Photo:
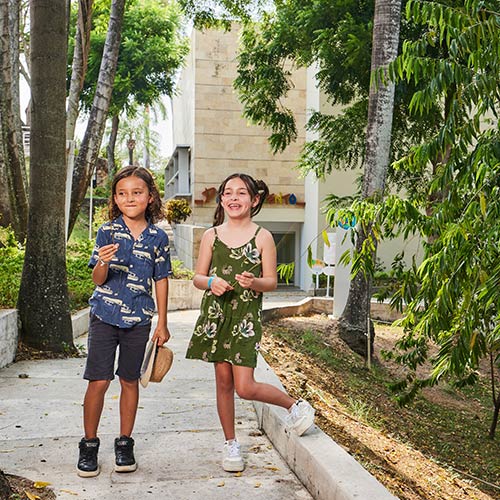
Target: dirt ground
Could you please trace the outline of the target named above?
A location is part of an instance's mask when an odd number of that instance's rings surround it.
[[[439,463],[429,454],[418,450],[404,439],[404,428],[400,432],[388,432],[384,425],[377,425],[377,415],[371,413],[372,406],[376,409],[376,413],[397,421],[403,413],[411,410],[399,410],[392,400],[383,394],[375,394],[369,406],[356,403],[349,388],[349,373],[330,369],[311,355],[292,348],[290,343],[282,336],[273,334],[281,329],[298,334],[308,330],[316,333],[337,353],[342,353],[342,358],[352,361],[353,371],[359,370],[360,358],[351,352],[341,339],[332,334],[333,321],[320,314],[304,317],[284,318],[266,323],[262,348],[265,358],[275,371],[288,391],[294,396],[307,398],[317,410],[317,424],[396,496],[405,500],[454,500],[465,499],[490,500],[500,497],[500,488],[497,496],[491,496],[478,488],[466,473],[460,474],[450,466]],[[443,405],[467,412],[481,411],[480,403],[469,399],[461,401],[438,387],[425,391],[424,397]],[[399,332],[391,327],[376,327],[375,356],[380,360],[380,350],[393,347]],[[385,368],[396,373],[401,370],[400,366],[383,361]]]

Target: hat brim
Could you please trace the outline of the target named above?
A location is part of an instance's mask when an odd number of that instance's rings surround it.
[[[153,341],[149,341],[146,348],[141,369],[140,383],[145,389],[149,382],[161,382],[165,375],[171,368],[173,360],[173,353],[167,346],[159,346],[157,349],[157,339]]]

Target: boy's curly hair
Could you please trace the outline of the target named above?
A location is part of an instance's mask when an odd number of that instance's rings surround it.
[[[165,215],[162,201],[152,173],[147,169],[143,167],[133,166],[128,166],[119,170],[115,175],[113,179],[110,199],[108,205],[109,218],[112,220],[116,219],[121,213],[114,200],[114,197],[116,193],[116,186],[119,181],[127,177],[134,176],[143,180],[147,186],[152,199],[151,203],[148,204],[145,215],[146,219],[152,223],[154,223],[165,218]]]

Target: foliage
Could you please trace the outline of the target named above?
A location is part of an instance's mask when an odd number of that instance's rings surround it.
[[[171,262],[172,270],[174,279],[183,279],[190,280],[194,277],[194,272],[188,268],[184,267],[183,262],[177,259],[172,259]]]
[[[288,263],[284,263],[278,264],[277,269],[277,273],[280,279],[285,281],[288,285],[290,280],[294,277],[295,267],[295,262],[292,262]]]
[[[12,230],[1,230],[6,233],[5,241],[2,237],[2,244],[0,247],[0,308],[16,308],[17,300],[21,279],[24,260],[24,249],[16,241]]]
[[[165,205],[165,210],[166,218],[169,223],[182,223],[191,215],[192,211],[191,207],[188,201],[182,198],[177,199],[172,199],[167,201]]]
[[[113,115],[125,111],[133,111],[135,105],[150,105],[156,102],[164,95],[173,95],[176,71],[181,65],[189,50],[187,40],[181,33],[181,14],[177,5],[173,2],[164,3],[151,0],[133,0],[127,2],[122,30],[120,52],[109,113]],[[99,71],[105,41],[110,10],[109,1],[99,0],[94,3],[94,8],[88,68],[81,97],[83,106],[87,110],[91,108]],[[72,58],[74,47],[70,46],[69,53]]]
[[[402,403],[413,397],[419,389],[447,379],[460,386],[477,382],[479,363],[486,358],[490,361],[494,405],[500,407],[500,397],[494,383],[500,367],[500,257],[498,246],[500,231],[500,131],[497,119],[500,106],[500,12],[495,1],[469,1],[453,7],[434,2],[412,1],[407,4],[407,15],[426,28],[426,34],[414,42],[405,42],[402,54],[390,69],[393,79],[423,82],[424,88],[412,95],[410,108],[414,114],[424,114],[437,107],[442,108],[442,124],[428,141],[413,147],[409,153],[396,162],[395,167],[408,176],[424,174],[430,178],[426,190],[419,193],[412,192],[404,199],[391,194],[383,203],[355,202],[350,209],[374,225],[376,238],[418,234],[424,242],[424,261],[401,274],[402,285],[392,297],[392,304],[400,310],[407,307],[401,325],[406,329],[396,352],[389,354],[410,369],[407,377],[396,386]],[[417,377],[416,369],[430,358],[432,369],[425,377]],[[357,258],[360,262],[369,252],[369,243]],[[439,351],[431,356],[428,349],[433,342]],[[489,434],[493,437],[496,424],[495,416]],[[435,57],[427,56],[432,49],[439,54]]]

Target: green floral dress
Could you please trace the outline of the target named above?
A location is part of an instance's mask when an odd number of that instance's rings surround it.
[[[216,228],[214,241],[210,275],[216,275],[226,280],[234,286],[234,290],[225,293],[219,297],[215,295],[209,290],[205,292],[201,305],[201,314],[197,321],[187,352],[186,357],[192,359],[201,359],[208,362],[218,362],[225,361],[235,365],[255,367],[259,350],[262,331],[261,321],[262,293],[242,288],[237,282],[234,276],[246,270],[252,272],[256,277],[261,275],[261,258],[255,240],[260,228],[259,227],[249,242],[237,248],[229,248],[218,238]]]

